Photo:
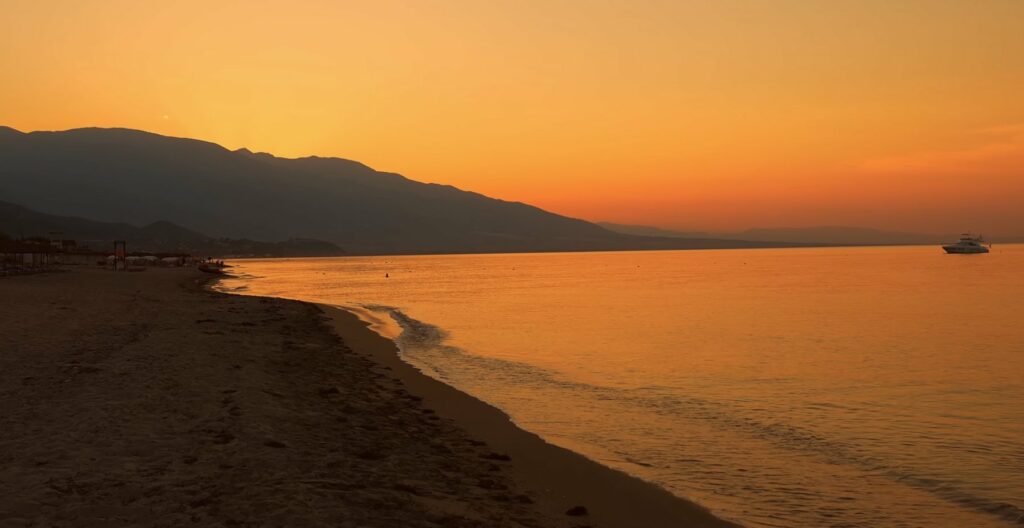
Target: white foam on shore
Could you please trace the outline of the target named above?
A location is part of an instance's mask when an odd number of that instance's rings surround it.
[[[370,329],[381,336],[398,343],[400,337],[404,330],[393,318],[383,314],[377,310],[359,305],[330,305],[337,308],[351,312],[355,315],[362,321],[368,324]]]

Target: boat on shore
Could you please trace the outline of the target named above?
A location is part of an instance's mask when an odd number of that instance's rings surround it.
[[[969,233],[961,234],[960,240],[956,243],[942,246],[946,253],[953,254],[972,254],[987,253],[991,250],[984,245],[984,239],[980,236],[974,236]]]

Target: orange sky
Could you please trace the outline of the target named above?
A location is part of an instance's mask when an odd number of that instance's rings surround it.
[[[490,0],[166,2],[0,0],[0,123],[26,131],[95,126],[124,126],[293,156],[314,154],[346,157],[423,181],[445,183],[587,219],[699,229],[838,224],[937,232],[971,229],[993,235],[1024,233],[1024,1],[1018,0],[622,0]]]

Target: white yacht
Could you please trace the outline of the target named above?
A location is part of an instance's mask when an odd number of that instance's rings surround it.
[[[942,246],[947,253],[954,254],[964,254],[989,253],[989,248],[984,245],[984,240],[980,235],[976,237],[968,233],[961,235],[959,242],[955,244],[946,245]]]

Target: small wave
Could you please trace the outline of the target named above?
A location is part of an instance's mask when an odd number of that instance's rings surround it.
[[[468,370],[489,372],[500,375],[521,385],[525,384],[579,391],[599,391],[603,388],[592,385],[562,379],[554,372],[524,363],[475,355],[455,346],[445,343],[449,336],[448,332],[437,326],[415,319],[398,308],[384,305],[362,304],[362,308],[372,311],[386,313],[402,328],[402,332],[395,340],[403,357],[417,360],[417,367],[427,367],[443,381],[450,381],[444,374],[444,368],[433,362],[426,361],[426,357],[432,354],[444,355],[455,359],[455,363]]]
[[[409,316],[397,308],[380,305],[363,305],[367,308],[376,311],[384,311],[404,330],[399,337],[400,344],[414,345],[425,348],[438,347],[443,346],[443,342],[449,334],[439,327],[420,321]]]

